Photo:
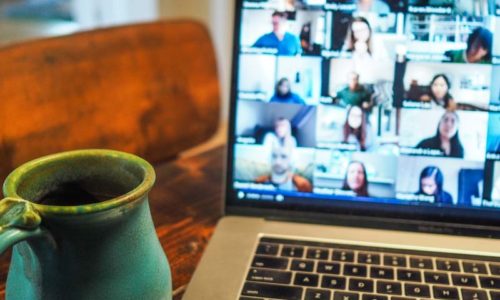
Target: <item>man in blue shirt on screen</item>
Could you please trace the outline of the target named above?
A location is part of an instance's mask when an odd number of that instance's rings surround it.
[[[302,50],[298,37],[286,31],[286,27],[287,17],[286,13],[277,11],[272,14],[272,21],[273,31],[262,36],[254,43],[253,47],[264,48],[273,48],[278,50],[278,55],[296,55],[301,54]]]

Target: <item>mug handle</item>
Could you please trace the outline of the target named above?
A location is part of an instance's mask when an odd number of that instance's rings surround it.
[[[30,202],[24,200],[8,197],[0,201],[0,254],[2,254],[9,248],[19,242],[34,237],[39,236],[42,232],[39,226],[41,222],[41,217]]]

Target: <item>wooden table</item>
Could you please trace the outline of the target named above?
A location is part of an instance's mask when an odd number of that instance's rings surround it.
[[[181,299],[213,231],[216,224],[222,213],[222,185],[223,147],[219,147],[199,155],[181,159],[156,166],[157,178],[156,184],[150,194],[150,205],[158,236],[170,262],[173,279],[174,299]],[[1,297],[5,299],[5,283],[11,254],[6,254],[0,260]]]

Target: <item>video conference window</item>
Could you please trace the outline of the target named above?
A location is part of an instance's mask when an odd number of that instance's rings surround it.
[[[325,16],[325,12],[321,10],[298,10],[294,12],[283,12],[275,10],[257,10],[247,9],[243,11],[242,22],[241,45],[244,47],[251,47],[263,50],[265,53],[285,56],[306,55],[320,55],[325,42],[326,21]]]
[[[408,62],[404,74],[405,95],[401,98],[414,102],[420,103],[422,108],[434,108],[438,107],[448,109],[470,109],[486,110],[489,108],[490,98],[490,88],[492,76],[492,65],[486,65],[455,64],[445,63],[438,63]],[[409,107],[412,103],[406,103]]]
[[[248,101],[240,101],[237,110],[237,118],[236,129],[237,141],[241,143],[256,144],[262,144],[267,146],[271,146],[276,144],[291,145],[294,147],[316,147],[315,133],[316,119],[316,107],[312,106],[294,105],[289,105]]]
[[[484,164],[480,162],[466,161],[459,159],[444,159],[428,157],[407,157],[399,157],[399,159],[396,183],[396,189],[398,193],[397,198],[402,200],[418,202],[423,202],[446,205],[475,206],[481,206],[482,197]]]
[[[319,147],[323,147],[347,150],[351,151],[374,152],[381,154],[391,154],[395,155],[399,152],[395,142],[395,127],[394,118],[375,113],[369,114],[359,106],[349,106],[348,108],[333,106],[319,106],[318,111],[317,142]]]
[[[291,57],[247,54],[242,54],[240,58],[240,73],[238,86],[240,99],[255,100],[260,100],[266,102],[289,104],[303,104],[313,105],[318,103],[321,95],[322,82],[321,77],[321,59],[316,57]]]
[[[255,187],[265,190],[275,190],[293,192],[302,192],[311,193],[313,189],[312,183],[314,166],[314,149],[292,147],[276,145],[272,147],[268,147],[261,145],[245,145],[239,144],[235,146],[235,178],[237,187]]]
[[[314,185],[316,189],[323,193],[329,191],[333,194],[340,195],[364,197],[373,197],[394,198],[395,194],[395,186],[397,166],[397,158],[390,156],[382,156],[368,153],[350,152],[346,152],[331,150],[318,150],[316,154],[316,168],[314,174]]]
[[[419,109],[402,109],[401,114],[400,138],[401,154],[412,155],[420,155],[437,156],[455,158],[462,158],[466,160],[479,161],[484,161],[486,150],[486,146],[488,119],[488,113],[484,112],[470,111],[421,110]]]
[[[474,207],[500,207],[500,178],[500,77],[500,39],[493,39],[500,29],[500,18],[492,16],[500,1],[430,0],[249,0],[243,2],[238,63],[235,132],[234,189],[262,191],[272,201],[271,194],[292,196],[299,191],[301,199],[317,196],[348,200],[379,201],[388,203]]]
[[[407,14],[407,20],[406,33],[410,39],[407,48],[410,59],[441,61],[457,63],[491,63],[492,58],[493,28],[494,18],[486,17],[475,17],[447,15]]]

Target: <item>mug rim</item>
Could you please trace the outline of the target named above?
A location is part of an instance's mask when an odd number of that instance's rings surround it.
[[[138,156],[128,153],[120,151],[105,149],[82,149],[62,152],[41,157],[27,162],[18,167],[7,176],[3,185],[3,190],[4,196],[24,200],[30,203],[37,211],[43,215],[84,215],[107,211],[119,207],[132,203],[144,197],[152,187],[155,181],[156,175],[153,167],[150,163]],[[144,171],[144,177],[140,183],[134,188],[126,193],[104,201],[90,204],[71,206],[45,205],[28,200],[18,195],[17,188],[24,175],[28,173],[37,167],[46,163],[59,161],[70,158],[77,158],[80,157],[111,157],[120,159],[135,163]]]

